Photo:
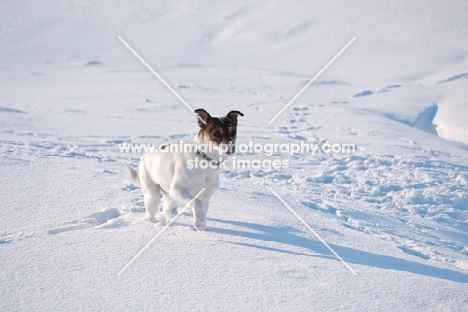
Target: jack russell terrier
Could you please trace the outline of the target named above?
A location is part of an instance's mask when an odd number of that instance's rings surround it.
[[[229,156],[235,152],[236,129],[238,116],[244,116],[240,111],[231,111],[223,117],[213,117],[203,109],[197,109],[199,131],[195,141],[196,150],[171,151],[152,153],[145,153],[141,158],[137,169],[128,168],[132,183],[141,186],[148,220],[156,222],[155,215],[159,211],[160,193],[163,193],[163,214],[171,214],[172,209],[178,204],[186,206],[203,188],[207,188],[191,204],[194,228],[198,231],[204,231],[206,227],[206,222],[209,200],[218,187],[220,167]],[[200,164],[204,161],[208,162],[209,166],[193,166],[193,163]],[[159,145],[160,150],[169,149],[170,145]],[[212,146],[213,150],[207,151],[206,146]],[[202,152],[201,146],[205,147]]]

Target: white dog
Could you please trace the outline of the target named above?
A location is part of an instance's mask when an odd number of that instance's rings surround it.
[[[163,193],[163,212],[169,215],[176,204],[186,206],[202,189],[207,188],[191,204],[194,226],[197,231],[204,231],[206,227],[206,218],[210,198],[218,187],[220,167],[225,160],[234,152],[235,146],[237,122],[238,115],[244,116],[240,111],[231,111],[224,117],[212,117],[203,109],[198,109],[194,111],[205,123],[198,119],[198,125],[200,129],[195,141],[195,150],[173,152],[171,144],[159,146],[160,151],[156,153],[145,153],[141,158],[139,167],[135,170],[128,166],[130,176],[133,183],[140,186],[143,192],[147,218],[152,222],[156,222],[155,215],[159,211],[160,193]],[[210,145],[214,148],[211,152],[206,150]]]

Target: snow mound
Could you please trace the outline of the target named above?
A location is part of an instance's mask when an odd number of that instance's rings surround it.
[[[392,119],[406,124],[424,131],[437,135],[436,126],[433,122],[436,117],[438,109],[438,105],[434,103],[426,107],[421,110],[411,114],[405,113],[386,113],[385,116]]]

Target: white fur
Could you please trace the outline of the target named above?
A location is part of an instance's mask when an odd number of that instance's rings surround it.
[[[194,225],[197,231],[204,231],[206,228],[206,217],[210,198],[218,188],[220,166],[205,169],[197,168],[187,169],[187,161],[197,159],[202,160],[203,158],[194,152],[180,153],[159,153],[147,153],[142,156],[137,171],[129,167],[128,168],[132,182],[140,186],[143,192],[147,218],[156,223],[155,215],[158,213],[160,201],[160,194],[162,191],[163,197],[163,214],[170,214],[172,209],[177,203],[185,207],[202,188],[207,188],[191,205],[194,217]],[[211,153],[205,153],[213,159],[219,161],[219,152],[216,150]],[[205,143],[202,135],[198,140],[198,144]],[[227,158],[226,154],[221,156],[223,160]]]

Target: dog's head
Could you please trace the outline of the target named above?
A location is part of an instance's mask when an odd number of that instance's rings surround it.
[[[229,156],[235,152],[235,144],[237,132],[237,119],[239,115],[244,116],[240,111],[231,111],[222,117],[212,117],[205,109],[198,109],[194,111],[199,117],[198,124],[200,128],[198,135],[198,143],[209,144],[207,143],[212,142],[214,148],[218,150],[221,155]]]

